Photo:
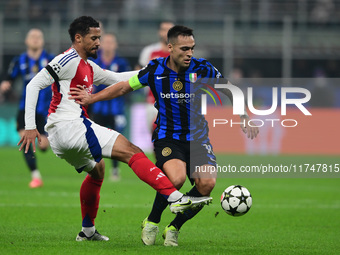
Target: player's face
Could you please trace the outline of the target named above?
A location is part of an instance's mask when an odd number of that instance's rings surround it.
[[[100,44],[101,31],[100,28],[97,28],[91,27],[88,34],[87,33],[84,37],[83,36],[81,41],[83,49],[84,50],[87,57],[90,57],[97,58],[97,52],[99,48]]]
[[[188,68],[191,62],[191,59],[193,55],[195,45],[195,41],[193,37],[194,36],[182,36],[180,35],[175,42],[168,45],[171,58],[178,70],[184,70]]]
[[[35,51],[36,50],[42,49],[44,45],[44,40],[43,33],[38,29],[31,29],[28,33],[26,37],[25,44],[26,42],[27,48],[28,48]]]

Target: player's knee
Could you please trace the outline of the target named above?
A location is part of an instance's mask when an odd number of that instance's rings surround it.
[[[49,144],[48,140],[46,136],[42,136],[41,139],[41,143],[38,144],[39,148],[42,152],[46,152],[49,146]]]
[[[105,173],[105,165],[104,160],[101,160],[100,162],[96,164],[94,168],[89,172],[88,173],[92,178],[97,179],[104,179]]]
[[[182,187],[186,180],[186,175],[176,175],[178,176],[174,177],[170,180],[173,184],[176,189],[178,190]]]
[[[134,155],[138,153],[143,152],[141,149],[129,141],[124,137],[123,136],[119,136],[113,148],[112,149],[111,157],[114,159],[116,159],[125,163],[128,163],[133,156]]]
[[[42,152],[46,152],[48,148],[48,146],[44,147],[40,147],[40,149]]]
[[[214,178],[201,178],[199,184],[199,189],[201,193],[201,194],[205,196],[210,195],[211,192],[215,186],[216,182],[216,179]]]

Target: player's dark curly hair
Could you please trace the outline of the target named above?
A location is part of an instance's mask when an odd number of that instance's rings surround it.
[[[100,27],[100,25],[98,21],[89,16],[82,16],[77,18],[71,23],[68,31],[72,42],[76,41],[75,40],[75,35],[78,34],[84,36],[89,33],[89,31],[91,27],[96,27],[94,28]]]
[[[193,33],[193,29],[189,28],[185,26],[180,25],[176,25],[169,29],[169,30],[167,34],[168,42],[168,43],[172,42],[177,39],[179,35],[184,36],[194,36]]]

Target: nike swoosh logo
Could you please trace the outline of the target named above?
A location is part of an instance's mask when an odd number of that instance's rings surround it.
[[[182,206],[191,205],[192,204],[191,200],[188,200],[188,202],[180,204],[174,205],[177,206]]]
[[[157,76],[156,79],[158,80],[166,78],[166,76],[160,77],[162,76]]]

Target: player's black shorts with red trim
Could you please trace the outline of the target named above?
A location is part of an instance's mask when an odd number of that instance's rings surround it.
[[[179,159],[186,162],[186,171],[189,178],[193,185],[193,181],[190,177],[190,173],[193,173],[197,167],[208,164],[216,167],[216,158],[213,152],[212,146],[209,141],[205,142],[191,141],[181,141],[173,139],[166,138],[157,140],[154,143],[154,149],[156,156],[156,166],[161,169],[166,161],[173,159]]]
[[[44,127],[46,123],[46,118],[44,115],[37,113],[36,114],[36,122],[37,130],[38,130],[40,134],[46,134]],[[25,111],[20,109],[17,115],[17,131],[26,129],[25,128]]]

